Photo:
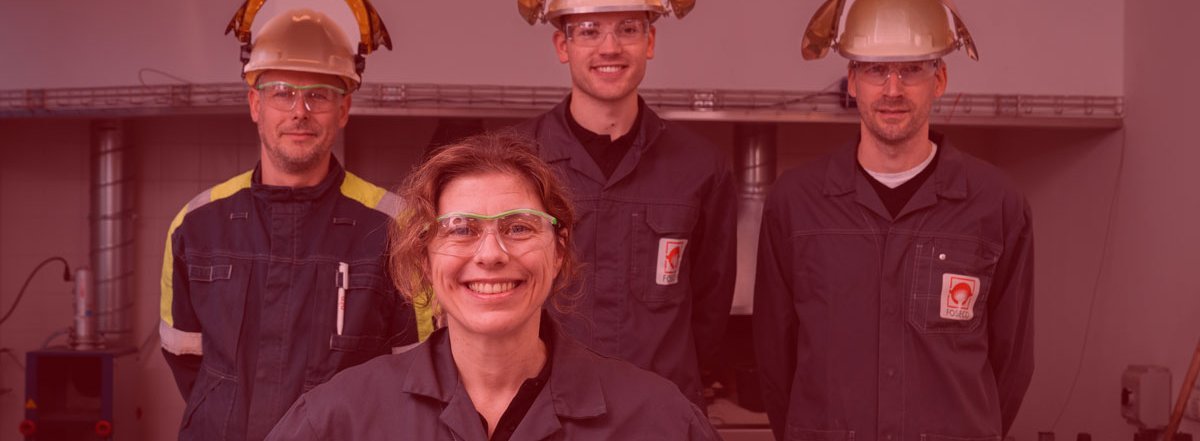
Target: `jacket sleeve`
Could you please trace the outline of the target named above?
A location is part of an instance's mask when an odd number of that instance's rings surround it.
[[[989,301],[989,360],[993,368],[1000,401],[1003,433],[1007,434],[1014,420],[1031,380],[1034,365],[1033,340],[1033,270],[1034,266],[1032,222],[1028,204],[1022,201],[1021,216],[1015,222],[1017,226],[1007,239],[997,270],[994,286],[994,294]]]
[[[184,214],[182,210],[169,229],[164,255],[160,286],[160,316],[159,335],[164,357],[171,370],[180,393],[185,402],[190,395],[198,374],[202,360],[201,329],[190,300],[187,275],[187,267],[183,251],[184,244],[176,230],[182,220]]]
[[[692,308],[692,327],[699,361],[703,365],[710,362],[723,338],[733,299],[736,273],[736,246],[738,201],[731,171],[726,163],[720,163],[712,187],[704,199],[695,237],[696,253],[691,261],[691,286],[693,291]]]
[[[757,258],[757,270],[755,280],[753,315],[753,340],[764,403],[772,429],[777,439],[783,439],[794,377],[797,339],[797,318],[794,311],[793,304],[792,260],[790,243],[787,231],[782,225],[776,202],[777,194],[767,200],[763,214]]]

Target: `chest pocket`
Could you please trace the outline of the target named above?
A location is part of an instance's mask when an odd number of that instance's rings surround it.
[[[930,334],[968,333],[977,330],[986,319],[988,295],[991,288],[993,275],[1000,253],[995,247],[976,241],[965,239],[934,238],[918,241],[914,246],[915,260],[908,318],[911,325],[920,332]]]
[[[320,331],[315,333],[317,346],[310,353],[309,367],[304,388],[307,390],[329,379],[334,374],[346,368],[360,364],[376,356],[390,352],[388,340],[393,332],[393,316],[397,309],[397,298],[387,278],[383,277],[383,266],[372,264],[350,264],[348,284],[346,291],[342,333],[338,335],[336,324],[338,312],[337,263],[331,266],[329,278],[319,277],[322,281],[328,279],[328,295],[321,295],[318,307],[313,312],[319,316],[313,322],[318,324]]]
[[[665,205],[652,205],[647,207],[644,213],[635,211],[632,216],[633,224],[631,230],[630,289],[639,300],[649,305],[673,305],[679,303],[691,286],[687,281],[690,275],[687,263],[689,254],[690,240],[698,218],[697,210],[688,206]]]

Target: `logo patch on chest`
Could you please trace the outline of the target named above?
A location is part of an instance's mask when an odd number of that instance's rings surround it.
[[[974,308],[980,287],[980,279],[976,277],[949,273],[944,273],[942,279],[940,309],[940,318],[951,320],[967,321],[974,318]]]
[[[683,254],[688,241],[684,239],[661,238],[659,242],[657,263],[656,264],[656,283],[659,285],[672,285],[678,283],[679,275],[683,260]]]

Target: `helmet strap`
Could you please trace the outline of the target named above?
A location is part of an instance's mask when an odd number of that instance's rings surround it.
[[[244,68],[249,62],[252,49],[252,45],[250,43],[246,43],[241,46],[240,59]],[[243,68],[241,73],[243,80],[246,76],[245,69]]]
[[[365,69],[366,58],[364,57],[370,52],[365,44],[360,42],[358,48],[358,52],[355,56],[355,65],[356,73],[361,77],[361,76]]]

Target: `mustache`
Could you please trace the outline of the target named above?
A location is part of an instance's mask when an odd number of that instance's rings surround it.
[[[884,98],[874,104],[871,108],[878,110],[882,109],[887,110],[910,110],[913,106],[912,102],[905,98],[901,97],[895,98]]]
[[[302,132],[319,133],[319,126],[307,120],[301,120],[291,124],[287,124],[279,127],[281,132]]]

